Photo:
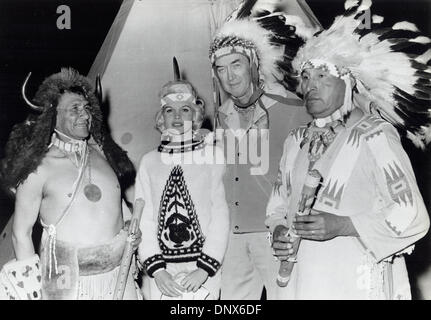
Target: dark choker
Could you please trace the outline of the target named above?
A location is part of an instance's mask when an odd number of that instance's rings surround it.
[[[171,154],[182,153],[197,150],[203,149],[205,146],[204,140],[191,140],[176,142],[172,142],[167,140],[163,140],[159,146],[158,149],[159,152]]]
[[[262,96],[264,92],[261,88],[257,88],[253,93],[248,102],[244,104],[239,101],[239,100],[232,96],[231,97],[233,101],[235,106],[238,108],[246,110],[248,108],[253,105],[255,105],[256,101]]]

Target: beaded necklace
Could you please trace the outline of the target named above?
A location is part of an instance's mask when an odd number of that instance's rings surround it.
[[[96,202],[100,200],[102,195],[101,190],[97,185],[92,183],[91,169],[91,165],[90,148],[85,140],[80,140],[74,139],[55,129],[55,133],[53,136],[51,145],[55,146],[63,152],[72,162],[79,170],[78,176],[74,183],[72,187],[72,192],[76,192],[77,184],[86,168],[88,168],[88,184],[85,185],[84,190],[84,194],[89,201]],[[69,140],[66,142],[58,138],[57,135],[63,136]],[[73,154],[74,158],[71,158],[71,154]]]
[[[334,140],[337,135],[339,131],[340,127],[344,125],[344,121],[338,120],[322,128],[317,127],[313,122],[309,125],[306,131],[304,132],[303,139],[300,146],[301,147],[308,142],[310,142],[309,147],[308,157],[311,164],[314,164],[323,154]]]

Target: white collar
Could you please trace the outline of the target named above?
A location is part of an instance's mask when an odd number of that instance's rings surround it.
[[[63,151],[70,152],[75,152],[82,153],[82,152],[85,148],[87,144],[86,140],[80,140],[72,138],[56,129],[54,129],[55,132],[52,137],[52,141],[50,146],[54,145]],[[57,135],[62,136],[68,139],[70,141],[64,141],[58,138]]]
[[[55,132],[53,133],[49,147],[49,148],[54,145],[62,151],[66,153],[73,153],[75,157],[74,158],[75,162],[74,163],[77,167],[81,168],[85,165],[87,153],[87,140],[80,140],[72,138],[56,129],[54,129]],[[70,141],[64,141],[58,138],[58,136],[62,136],[68,139]]]

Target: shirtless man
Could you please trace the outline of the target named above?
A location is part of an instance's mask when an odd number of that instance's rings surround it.
[[[122,214],[120,181],[126,176],[134,173],[133,166],[127,156],[106,133],[101,122],[101,112],[96,98],[87,80],[72,69],[62,69],[62,71],[47,78],[36,93],[35,101],[43,107],[33,106],[43,111],[36,121],[28,122],[34,140],[32,144],[12,146],[12,138],[8,147],[20,149],[14,162],[21,162],[31,159],[38,161],[37,167],[26,174],[17,174],[15,212],[13,224],[13,244],[18,262],[35,257],[35,251],[32,240],[32,229],[39,216],[40,221],[44,229],[42,237],[40,255],[40,264],[42,279],[42,299],[108,299],[112,297],[127,236]],[[133,277],[129,276],[124,299],[136,299],[136,293]],[[9,171],[13,175],[18,169],[9,161]],[[33,144],[38,144],[44,152],[40,155],[33,151],[38,149]],[[16,127],[10,138],[20,134]],[[29,157],[23,159],[17,157],[24,154]],[[140,240],[136,240],[133,244],[137,247]]]

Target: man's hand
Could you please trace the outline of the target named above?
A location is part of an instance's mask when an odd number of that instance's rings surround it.
[[[189,292],[191,291],[196,292],[208,278],[208,272],[200,268],[197,268],[184,277],[181,282],[181,285]]]
[[[349,217],[335,215],[329,213],[318,211],[312,209],[310,215],[302,216],[296,216],[292,225],[295,233],[305,239],[321,241],[324,241],[332,239],[338,236],[359,236]]]
[[[171,275],[166,270],[162,270],[160,271],[159,271],[154,274],[154,278],[157,286],[161,292],[165,295],[172,297],[176,297],[181,296],[183,291],[184,291],[184,288],[182,287],[174,281]]]
[[[273,240],[272,247],[274,252],[274,256],[275,256],[281,261],[286,260],[294,253],[293,244],[295,242],[295,238],[291,237],[287,235],[288,231],[288,228],[282,225],[278,225],[274,230],[273,235]]]
[[[133,236],[134,240],[132,241],[133,251],[135,251],[138,249],[140,242],[141,244],[142,237],[142,233],[140,229],[138,228],[137,227],[137,232],[133,234]],[[129,220],[125,222],[124,230],[127,232],[128,232],[130,225],[130,220]]]

